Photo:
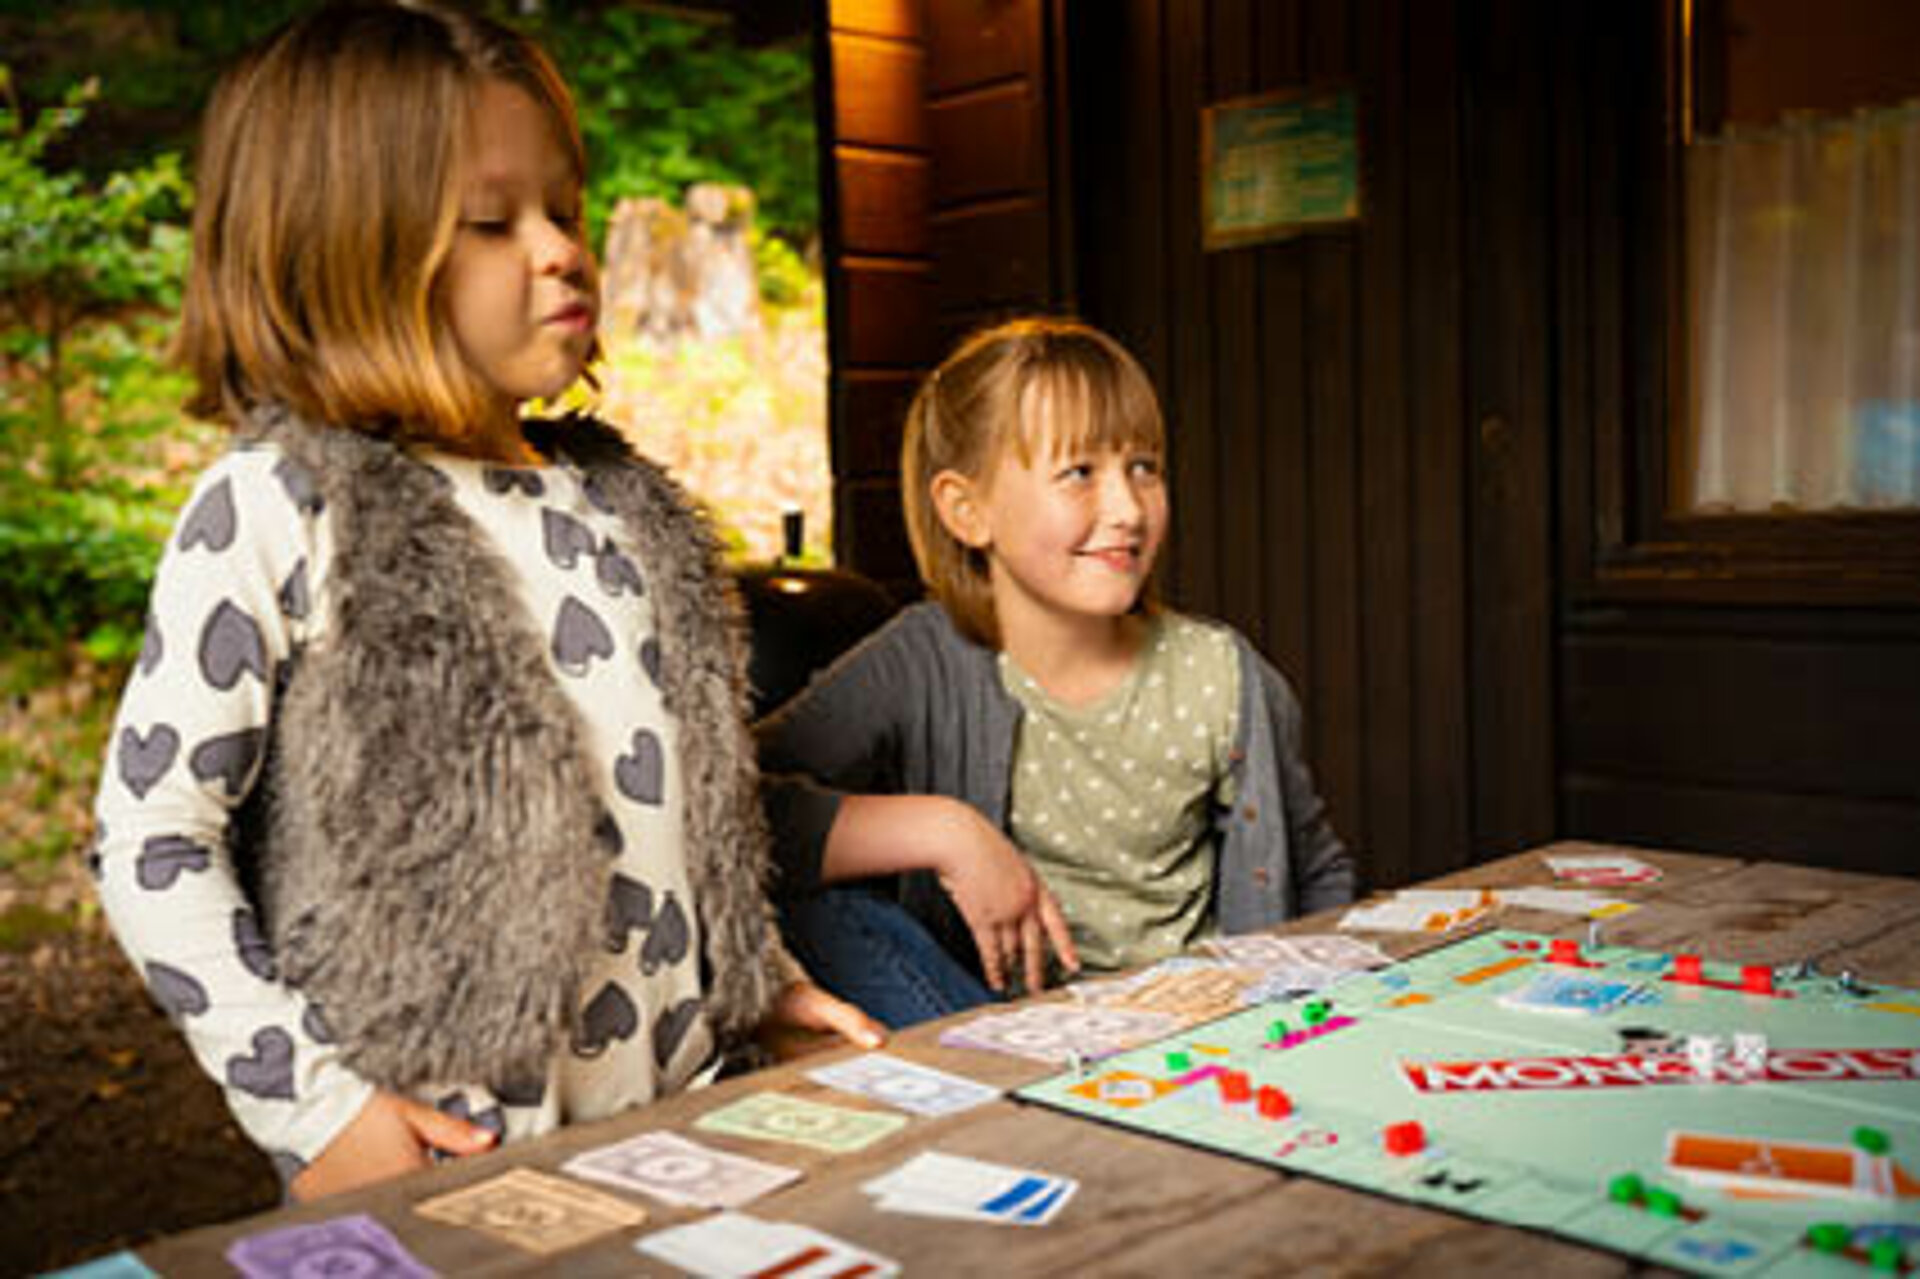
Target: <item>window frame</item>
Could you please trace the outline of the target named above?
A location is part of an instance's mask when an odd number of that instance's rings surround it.
[[[1685,473],[1689,406],[1683,164],[1695,108],[1694,47],[1696,24],[1717,0],[1643,0],[1587,27],[1577,20],[1562,28],[1563,85],[1557,99],[1556,211],[1562,246],[1558,284],[1560,395],[1563,417],[1563,568],[1575,601],[1654,601],[1741,604],[1920,606],[1920,512],[1691,513],[1674,501],[1674,480]]]

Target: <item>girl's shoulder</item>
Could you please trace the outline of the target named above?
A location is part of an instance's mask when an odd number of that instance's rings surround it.
[[[1238,630],[1227,622],[1161,607],[1153,616],[1153,634],[1156,640],[1166,646],[1179,649],[1208,648],[1215,650],[1239,650],[1247,647],[1247,642]]]
[[[230,504],[235,513],[248,512],[267,517],[279,515],[311,518],[325,507],[314,477],[308,468],[270,439],[243,437],[234,439],[225,452],[204,468],[195,481],[184,510],[190,514],[211,499],[214,503],[208,515],[218,515],[217,507]]]

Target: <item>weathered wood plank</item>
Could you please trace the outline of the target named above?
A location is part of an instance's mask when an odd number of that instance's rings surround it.
[[[831,39],[831,54],[835,140],[839,143],[909,150],[925,150],[928,137],[922,97],[926,57],[917,46],[853,35],[835,34]]]
[[[1607,923],[1606,935],[1621,944],[1670,952],[1692,952],[1725,962],[1781,965],[1809,958],[1820,959],[1859,938],[1877,935],[1904,921],[1920,919],[1920,882],[1870,876],[1776,863],[1762,863],[1674,887],[1642,909]]]
[[[926,256],[931,249],[927,230],[930,178],[925,157],[845,146],[836,152],[841,246],[844,253],[858,255]]]
[[[1037,106],[1030,81],[1020,80],[930,106],[927,114],[933,152],[937,159],[933,175],[933,203],[942,211],[973,201],[1021,194],[1036,196],[1045,193]]]
[[[829,23],[833,30],[878,36],[917,40],[924,36],[922,5],[916,0],[828,0]]]

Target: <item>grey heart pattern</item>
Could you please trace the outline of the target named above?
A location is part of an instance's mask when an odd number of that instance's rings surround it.
[[[616,758],[614,776],[617,789],[623,796],[640,804],[655,806],[661,803],[664,791],[665,764],[663,748],[657,735],[647,728],[633,732],[631,751]]]
[[[302,464],[290,458],[283,458],[273,467],[273,472],[297,511],[305,515],[313,515],[324,509],[324,502],[311,472]]]
[[[543,548],[548,559],[561,570],[574,570],[581,555],[594,555],[596,546],[594,536],[585,524],[564,512],[546,507],[541,514],[542,522]]]
[[[648,928],[653,921],[653,895],[649,885],[620,874],[612,876],[604,919],[605,929],[604,943],[607,950],[616,954],[624,950],[630,933]]]
[[[653,1030],[653,1046],[654,1058],[660,1070],[666,1071],[697,1018],[702,1006],[700,999],[690,998],[673,1005],[655,1024]]]
[[[606,490],[606,478],[598,472],[585,476],[581,482],[581,490],[591,505],[601,512],[607,514],[615,514],[615,506],[610,494]]]
[[[214,609],[202,631],[199,648],[199,662],[202,675],[211,686],[222,691],[233,689],[243,674],[251,674],[265,684],[268,677],[268,661],[264,637],[255,619],[228,600],[222,600]]]
[[[595,567],[597,579],[609,595],[617,597],[624,592],[637,596],[644,594],[644,581],[638,568],[628,556],[618,550],[611,539],[607,539],[597,553]]]
[[[119,737],[117,757],[121,781],[137,799],[142,799],[163,778],[174,762],[180,746],[179,733],[169,725],[159,723],[144,736],[130,726],[123,729]]]
[[[668,893],[661,902],[639,956],[639,969],[645,975],[650,976],[662,967],[679,963],[688,955],[692,931],[686,912],[672,893]]]
[[[212,850],[188,837],[176,834],[162,834],[146,838],[136,860],[136,879],[141,888],[150,891],[164,891],[171,888],[183,872],[204,872],[210,864]]]
[[[308,585],[307,562],[304,557],[299,559],[278,591],[278,602],[283,615],[290,619],[301,620],[308,616],[311,605]]]
[[[223,478],[206,492],[181,525],[177,543],[180,551],[188,551],[202,545],[215,552],[225,551],[232,543],[237,529],[237,519],[233,501],[231,480]]]
[[[238,957],[245,968],[260,980],[270,982],[277,980],[277,961],[271,946],[264,934],[253,911],[245,906],[233,910],[232,931]]]
[[[283,1028],[270,1026],[256,1031],[251,1040],[252,1053],[228,1058],[225,1074],[228,1085],[261,1099],[292,1100],[295,1095],[293,1079],[294,1041]]]
[[[630,997],[617,983],[609,982],[596,994],[583,1011],[581,1022],[574,1035],[573,1050],[578,1057],[590,1058],[599,1056],[611,1042],[629,1039],[638,1029],[638,1013]]]
[[[281,1150],[269,1150],[267,1154],[271,1165],[283,1188],[287,1187],[307,1168],[307,1162],[291,1151]]]
[[[139,674],[149,677],[158,666],[163,657],[163,639],[157,618],[150,612],[147,617],[142,644],[136,663]]]
[[[494,1134],[496,1138],[505,1138],[505,1114],[500,1106],[491,1106],[475,1114],[471,1108],[471,1102],[465,1093],[452,1093],[440,1099],[435,1108],[441,1112],[484,1129]]]
[[[593,660],[610,657],[614,651],[613,636],[604,621],[594,612],[570,594],[561,602],[552,637],[552,656],[560,670],[571,676],[581,676],[587,673]]]
[[[307,1037],[318,1044],[327,1045],[335,1042],[334,1032],[317,1004],[309,1004],[302,1017],[302,1028]]]
[[[250,728],[207,740],[194,749],[189,758],[190,769],[196,779],[205,784],[217,781],[223,782],[229,798],[236,798],[244,793],[264,740],[264,729]]]
[[[145,967],[145,978],[150,994],[168,1017],[176,1021],[206,1012],[210,1005],[206,989],[197,979],[177,968],[155,961],[149,961]]]
[[[609,856],[617,858],[624,849],[624,838],[616,820],[611,813],[603,809],[593,831],[595,839]]]
[[[505,494],[516,490],[528,497],[537,499],[544,495],[545,485],[539,473],[525,470],[493,467],[485,467],[482,474],[483,482],[487,491],[495,495]]]
[[[503,1081],[493,1089],[494,1094],[504,1105],[514,1107],[538,1107],[543,1100],[546,1092],[546,1081],[544,1077],[536,1076],[525,1079]]]
[[[662,651],[656,637],[649,636],[640,644],[639,655],[642,666],[654,686],[659,689],[661,682]]]

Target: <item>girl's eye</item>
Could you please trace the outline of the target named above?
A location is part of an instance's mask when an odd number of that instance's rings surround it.
[[[1161,474],[1161,463],[1158,457],[1140,457],[1132,460],[1129,464],[1129,469],[1134,475],[1145,478],[1155,478]]]
[[[558,228],[570,234],[575,234],[580,230],[582,223],[581,215],[578,210],[555,211],[548,215],[551,222]]]
[[[511,224],[508,219],[501,218],[480,217],[462,219],[462,228],[479,235],[491,237],[501,236],[510,232]]]
[[[1076,482],[1084,480],[1090,477],[1092,473],[1092,464],[1082,462],[1072,464],[1062,468],[1057,474],[1056,478],[1065,481]]]

